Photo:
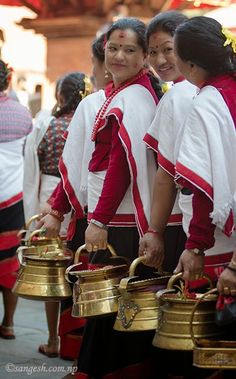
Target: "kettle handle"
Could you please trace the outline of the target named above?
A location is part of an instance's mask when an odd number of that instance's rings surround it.
[[[143,263],[145,265],[146,258],[145,255],[144,256],[140,256],[133,260],[133,262],[131,263],[129,271],[129,275],[133,277],[134,275],[135,277],[135,271],[137,267],[140,263]],[[157,269],[159,274],[162,271],[160,267],[158,268]]]
[[[37,215],[34,215],[30,218],[26,224],[26,227],[25,225],[26,230],[29,230],[29,228],[32,222],[36,220],[40,220],[40,218],[44,215],[40,214],[35,214]]]
[[[65,279],[66,279],[68,283],[70,283],[74,284],[75,283],[71,281],[69,277],[69,274],[74,275],[73,272],[70,271],[75,267],[80,266],[78,265],[82,265],[82,262],[78,262],[80,263],[73,264],[67,267],[65,271]]]
[[[138,257],[132,261],[132,262],[129,269],[129,276],[131,277],[135,276],[135,271],[138,265],[141,263],[145,264],[146,257],[144,256],[140,256]]]
[[[197,342],[195,336],[194,337],[193,324],[193,320],[195,312],[197,308],[204,298],[210,295],[218,292],[217,289],[218,288],[213,288],[211,289],[205,293],[197,300],[192,309],[190,317],[190,321],[189,325],[190,329],[190,333],[192,340],[193,344],[196,348],[197,345]]]
[[[76,250],[74,258],[74,263],[77,264],[78,264],[81,252],[84,251],[88,252],[86,248],[86,244],[81,245],[77,250]],[[114,248],[109,244],[107,244],[107,247],[112,256],[117,256]]]
[[[167,284],[167,289],[173,289],[173,286],[176,281],[177,280],[182,278],[183,273],[181,272],[178,273],[173,275],[172,275]],[[213,289],[213,284],[211,279],[209,275],[205,273],[204,273],[200,279],[207,279],[210,285],[210,289]]]
[[[19,246],[16,251],[17,256],[20,264],[23,265],[23,252],[24,250],[28,250],[28,247],[24,246]]]
[[[38,230],[34,230],[30,235],[27,241],[27,244],[30,246],[32,243],[32,239],[33,237],[39,235],[40,237],[42,233],[43,235],[43,233],[42,229],[36,229]],[[62,238],[61,240],[60,236],[57,236],[56,238],[58,242],[58,246],[59,248],[62,247]]]

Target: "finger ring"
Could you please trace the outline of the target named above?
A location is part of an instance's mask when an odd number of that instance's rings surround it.
[[[228,287],[224,287],[224,292],[225,294],[229,294],[230,292],[230,288]]]
[[[47,228],[46,227],[42,227],[41,229],[41,233],[44,234],[47,232]]]
[[[98,246],[97,245],[93,245],[93,249],[98,250]]]

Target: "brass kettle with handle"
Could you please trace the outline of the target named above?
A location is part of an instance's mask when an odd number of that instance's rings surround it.
[[[53,240],[41,237],[41,230],[37,230],[32,232],[25,246],[20,246],[17,250],[18,257],[21,265],[16,282],[12,290],[18,296],[33,300],[57,301],[71,296],[72,292],[69,284],[65,279],[65,271],[66,269],[73,259],[73,253],[68,249],[64,247],[62,242],[59,237]],[[34,240],[33,237],[37,235],[39,237]]]
[[[159,302],[159,320],[158,327],[153,340],[153,345],[160,348],[171,350],[183,350],[188,351],[193,350],[193,342],[190,333],[190,320],[193,308],[199,298],[203,294],[199,293],[195,293],[191,296],[184,290],[186,290],[182,280],[182,273],[178,273],[170,278],[166,289],[158,291],[156,295]],[[212,295],[202,302],[197,311],[193,323],[194,333],[199,338],[204,338],[213,337],[221,334],[221,329],[215,322],[216,295]],[[211,289],[212,287],[212,283],[208,276],[204,275],[203,277],[209,281]],[[175,285],[178,280],[180,280],[178,285]]]
[[[192,340],[194,348],[193,349],[193,365],[200,368],[213,369],[225,369],[236,370],[236,341],[231,338],[230,339],[232,330],[228,330],[227,326],[222,327],[222,334],[221,339],[211,338],[199,338],[195,335],[194,326],[194,322],[195,314],[198,310],[199,307],[206,297],[210,297],[218,291],[214,288],[202,295],[197,301],[192,310],[190,321],[190,333]]]
[[[76,265],[78,269],[79,260],[81,252],[85,250],[85,245],[82,245],[76,252],[73,265],[69,266],[66,270],[66,279],[71,282],[69,275],[75,276],[78,280],[74,283],[73,292],[73,299],[72,316],[77,317],[85,317],[98,316],[117,312],[119,292],[117,288],[121,279],[126,276],[129,268],[129,264],[126,258],[124,257],[117,256],[112,246],[108,244],[108,249],[112,257],[108,260],[111,264],[99,268],[83,270],[75,270]],[[121,258],[124,263],[120,264]],[[117,265],[116,261],[119,262]]]
[[[123,331],[127,332],[152,330],[157,328],[158,316],[158,302],[156,296],[157,289],[165,288],[170,277],[170,274],[157,272],[150,278],[141,280],[135,273],[137,266],[141,263],[145,264],[145,257],[143,256],[135,259],[132,263],[129,270],[129,276],[121,279],[118,289],[121,295],[118,300],[118,312],[115,323],[113,328],[118,331]]]

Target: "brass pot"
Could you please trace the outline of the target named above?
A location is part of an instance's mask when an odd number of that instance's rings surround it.
[[[67,249],[61,249],[54,245],[40,245],[36,246],[29,246],[31,247],[23,246],[19,247],[17,251],[19,260],[21,265],[17,280],[12,290],[16,294],[21,297],[33,300],[58,301],[71,296],[72,294],[69,283],[65,279],[65,270],[72,260],[72,252]]]
[[[138,264],[143,263],[145,264],[145,257],[137,257],[132,263],[129,270],[129,277],[121,279],[118,289],[121,295],[118,300],[118,312],[114,326],[115,330],[128,332],[137,331],[154,330],[157,328],[158,316],[158,302],[156,296],[156,292],[161,288],[165,288],[170,276],[171,275],[156,273],[153,278],[141,280],[135,275],[135,271]]]
[[[173,288],[173,284],[182,277],[182,273],[172,276],[169,281],[166,290],[157,291],[157,296],[159,303],[159,320],[158,327],[153,340],[153,345],[160,348],[171,350],[193,350],[194,347],[190,332],[190,321],[193,308],[199,298],[203,294],[195,294],[195,298],[190,298],[185,295],[183,285],[178,287],[178,292]],[[205,338],[217,336],[221,333],[221,329],[215,322],[215,308],[217,299],[216,295],[213,294],[203,301],[202,301],[195,315],[193,322],[194,335],[198,338]],[[208,278],[205,274],[204,278]]]
[[[210,339],[203,338],[205,339],[196,338],[194,333],[193,322],[196,311],[200,304],[207,296],[211,296],[212,293],[216,293],[217,289],[215,288],[202,295],[198,300],[194,306],[191,314],[190,321],[190,332],[194,347],[193,350],[193,365],[201,368],[214,369],[236,369],[236,342],[226,339],[222,340]]]
[[[117,287],[121,279],[122,278],[127,275],[128,269],[129,266],[125,257],[118,257],[111,245],[107,245],[112,257],[110,260],[114,264],[93,270],[72,271],[76,266],[78,267],[80,253],[85,249],[85,245],[82,245],[77,251],[75,255],[75,264],[67,268],[66,273],[66,279],[70,282],[69,274],[77,277],[77,280],[74,285],[73,292],[73,299],[72,316],[77,317],[85,317],[98,316],[117,312],[119,292]],[[124,259],[124,264],[115,265],[116,258]]]

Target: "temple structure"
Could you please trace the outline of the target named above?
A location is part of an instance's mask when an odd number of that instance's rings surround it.
[[[100,29],[103,29],[116,18],[125,15],[136,16],[146,20],[161,11],[169,9],[185,9],[204,8],[209,9],[216,6],[224,6],[231,2],[230,0],[149,0],[118,0],[116,1],[108,0],[12,0],[0,0],[0,4],[25,6],[31,9],[36,15],[36,19],[22,19],[20,23],[25,29],[33,29],[36,33],[40,33],[46,37],[47,43],[47,78],[51,81],[53,81],[66,71],[79,70],[90,73],[90,49],[91,43]]]
[[[90,59],[91,51],[91,43],[99,31],[104,31],[110,23],[119,17],[126,16],[135,16],[147,21],[158,12],[170,9],[190,10],[194,13],[197,9],[198,14],[202,11],[207,11],[217,7],[223,7],[235,1],[235,0],[114,0],[28,0],[0,0],[0,5],[25,6],[35,13],[35,18],[23,18],[18,24],[25,29],[34,30],[35,33],[42,34],[46,39],[47,52],[46,63],[46,77],[47,83],[55,83],[56,79],[65,73],[77,70],[90,74],[91,72],[91,63]]]

